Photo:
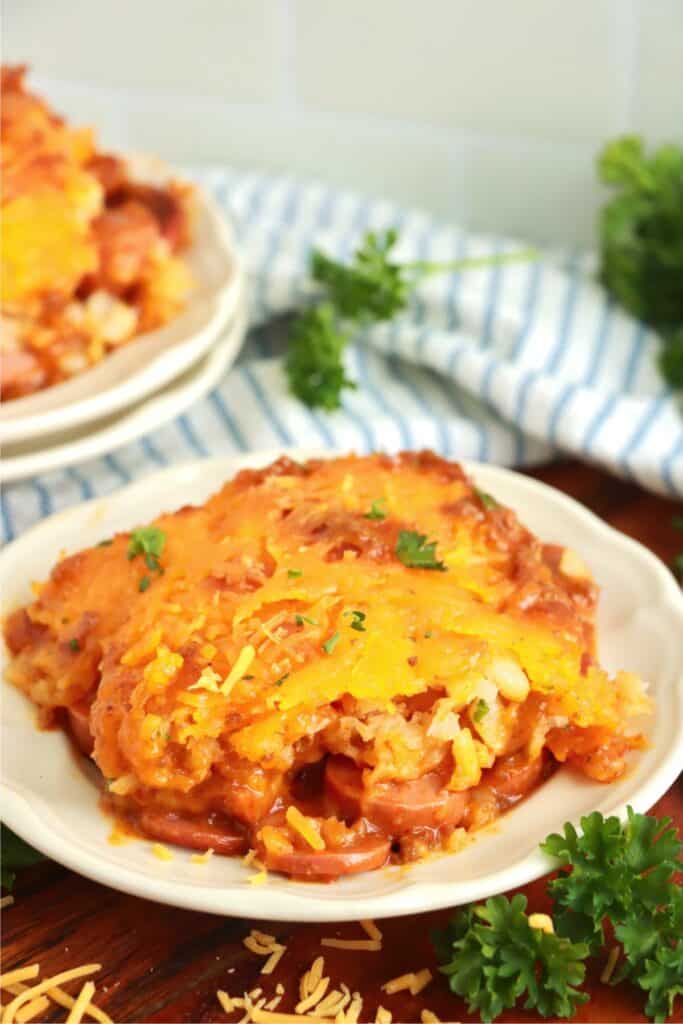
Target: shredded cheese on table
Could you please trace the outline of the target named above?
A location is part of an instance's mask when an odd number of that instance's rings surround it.
[[[383,948],[381,942],[369,939],[365,940],[347,940],[331,938],[321,938],[321,945],[330,948],[334,948],[344,950],[369,951],[379,951]]]
[[[59,985],[96,972],[101,969],[101,964],[88,964],[83,966],[62,972],[35,985],[18,994],[3,1010],[2,1024],[14,1024],[17,1012],[21,1007]],[[36,977],[39,971],[39,965],[35,965],[36,971],[27,977]],[[0,985],[3,980],[0,976]],[[15,977],[15,980],[24,980]]]
[[[92,981],[88,981],[83,986],[67,1017],[66,1024],[80,1024],[80,1023],[92,996],[95,991],[95,986]]]

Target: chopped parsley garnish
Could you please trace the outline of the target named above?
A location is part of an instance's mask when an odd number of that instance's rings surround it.
[[[105,538],[99,542],[96,546],[101,548],[104,547],[111,546],[113,542],[113,538]]]
[[[474,488],[474,492],[484,507],[488,510],[498,508],[500,504],[491,494],[477,488]]]
[[[383,520],[387,517],[387,513],[380,507],[386,503],[385,497],[372,502],[370,511],[364,514],[364,518],[371,520]]]
[[[280,687],[289,676],[289,673],[286,673],[273,683],[276,686]]]
[[[396,547],[396,554],[400,561],[408,567],[439,571],[444,572],[448,570],[443,562],[436,559],[436,541],[427,543],[427,536],[413,531],[402,530],[399,534]]]
[[[475,723],[480,723],[483,718],[488,714],[490,709],[488,703],[483,699],[479,699],[473,713],[473,719]]]
[[[300,614],[295,614],[295,624],[300,625],[308,624],[314,626],[318,625],[317,621],[307,616]]]
[[[69,647],[71,651],[75,652],[79,652],[81,649],[80,643],[78,639],[74,637],[69,640]]]
[[[328,640],[323,643],[322,648],[328,655],[332,653],[338,642],[340,638],[340,632],[335,632]]]
[[[143,556],[145,565],[149,571],[163,574],[164,570],[160,563],[159,559],[163,552],[166,541],[166,534],[158,528],[153,526],[139,528],[131,533],[127,554],[128,560],[133,560],[139,555]],[[152,581],[150,577],[146,575],[139,580],[139,591],[144,593],[149,587]]]
[[[303,575],[303,571],[294,569],[287,569],[287,574],[290,579],[294,579],[299,578]]]
[[[343,614],[352,616],[352,621],[350,624],[351,628],[357,631],[366,631],[364,624],[363,624],[366,618],[366,614],[358,610],[349,610]]]
[[[431,630],[429,630],[424,633],[424,637],[426,638],[430,638],[434,635],[433,634]]]

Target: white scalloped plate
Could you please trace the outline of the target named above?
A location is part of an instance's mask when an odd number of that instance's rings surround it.
[[[149,842],[136,840],[120,847],[107,842],[112,824],[98,811],[98,792],[60,732],[37,733],[32,705],[8,684],[4,686],[1,726],[2,754],[2,816],[12,829],[41,851],[70,868],[114,888],[173,905],[220,914],[295,921],[334,921],[414,913],[480,899],[536,879],[552,866],[537,846],[550,831],[593,810],[623,815],[628,804],[644,812],[673,784],[683,761],[683,597],[667,569],[643,547],[609,527],[570,498],[537,481],[497,467],[473,464],[468,467],[479,485],[519,511],[526,523],[544,539],[571,545],[588,561],[603,589],[599,620],[601,655],[608,668],[629,667],[649,679],[658,710],[645,725],[651,744],[619,782],[605,787],[562,770],[491,829],[478,834],[464,851],[405,867],[382,869],[324,885],[296,882],[271,874],[266,885],[254,887],[247,881],[251,871],[235,859],[216,857],[204,866],[191,865],[189,852],[177,849],[172,860],[164,863],[151,855]],[[0,557],[0,582],[6,611],[31,598],[30,581],[44,578],[63,550],[74,550],[190,501],[201,502],[239,468],[265,464],[278,453],[207,460],[165,470],[114,494],[51,517],[10,545]]]
[[[161,328],[141,335],[129,344],[110,354],[94,367],[64,382],[25,397],[5,402],[0,407],[0,444],[21,442],[67,429],[114,413],[162,387],[205,355],[220,332],[234,314],[245,288],[244,272],[235,249],[232,229],[211,197],[197,188],[192,245],[184,255],[197,283],[184,311]],[[172,177],[171,171],[157,159],[141,156],[128,158],[132,174],[136,180],[159,184]]]
[[[214,387],[222,378],[237,357],[243,341],[247,324],[246,303],[242,303],[234,321],[214,344],[210,351],[183,373],[157,392],[112,416],[86,424],[55,436],[42,437],[38,446],[31,442],[16,446],[4,446],[0,460],[0,484],[78,464],[114,451],[177,417]]]

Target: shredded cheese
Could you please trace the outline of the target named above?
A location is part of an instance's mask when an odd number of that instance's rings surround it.
[[[302,975],[299,985],[299,990],[300,1000],[303,1000],[310,995],[315,988],[322,977],[324,968],[324,957],[318,956],[312,963],[309,969]]]
[[[55,1003],[70,1010],[76,1000],[61,988],[55,986],[47,991],[46,996]],[[87,1014],[100,1024],[114,1024],[109,1016],[95,1005],[91,1003],[86,1009]],[[7,985],[7,990],[15,996],[28,990],[29,986],[19,983]],[[44,997],[40,997],[32,1002],[27,1004],[16,1014],[17,1023],[30,1018],[22,1016],[23,1012],[34,1006]]]
[[[431,972],[428,968],[424,968],[416,973],[415,972],[413,984],[410,989],[412,995],[414,996],[420,993],[431,981],[433,976]]]
[[[8,895],[0,899],[0,909],[4,909],[14,904],[15,901],[13,895]]]
[[[152,845],[151,849],[154,856],[163,861],[169,861],[173,859],[173,854],[164,844],[156,843]]]
[[[554,927],[552,919],[549,915],[541,913],[534,913],[528,916],[528,923],[531,928],[540,930],[548,934],[554,934]]]
[[[377,1009],[375,1020],[375,1024],[392,1024],[392,1013],[380,1005]]]
[[[331,938],[321,938],[321,945],[329,948],[333,948],[345,950],[368,951],[380,951],[382,947],[381,942],[369,939],[365,940],[347,940]]]
[[[267,975],[272,974],[278,965],[286,950],[286,946],[278,944],[274,944],[272,952],[262,968],[260,974]]]
[[[254,1007],[251,1012],[251,1021],[255,1024],[302,1024],[302,1020],[306,1021],[310,1024],[330,1024],[329,1019],[316,1016],[307,1015],[303,1018],[297,1014],[282,1013]]]
[[[18,968],[0,975],[0,988],[8,988],[10,985],[37,977],[40,969],[38,963],[28,967]]]
[[[209,848],[202,854],[195,854],[191,855],[190,859],[191,863],[198,864],[206,864],[213,855],[215,849]]]
[[[325,994],[329,986],[330,981],[329,977],[324,977],[319,980],[311,994],[302,1000],[296,1005],[295,1010],[296,1014],[305,1014],[307,1010],[315,1008]]]
[[[230,672],[219,689],[226,696],[229,694],[233,687],[246,673],[254,659],[256,654],[255,648],[249,644],[243,647],[239,655]]]
[[[311,819],[302,814],[293,804],[287,808],[286,819],[289,825],[316,851],[320,851],[325,849],[325,843],[322,837],[314,826]]]
[[[218,990],[216,994],[219,1002],[222,1008],[226,1014],[231,1014],[234,1010],[234,1002],[225,990]]]
[[[50,1006],[50,1000],[45,996],[40,996],[21,1008],[16,1015],[17,1024],[26,1024],[31,1021],[40,1013]]]
[[[4,1009],[2,1019],[2,1024],[14,1024],[17,1012],[22,1006],[55,987],[67,982],[96,972],[101,969],[101,964],[88,964],[83,966],[62,972],[26,990],[15,997]],[[35,973],[27,976],[35,977],[40,969],[35,964],[36,968]]]
[[[425,1008],[421,1012],[421,1024],[441,1024],[439,1018],[431,1011]]]
[[[381,942],[383,938],[382,933],[372,920],[360,920],[360,925],[370,939]]]
[[[70,1011],[65,1024],[81,1024],[83,1015],[95,991],[95,986],[92,981],[88,981],[83,985],[79,994]]]
[[[619,949],[617,946],[613,946],[609,952],[606,964],[600,976],[600,980],[603,984],[607,984],[610,980],[617,963],[619,956]]]
[[[357,1024],[363,1007],[363,1000],[359,992],[353,992],[352,1000],[346,1011],[344,1024]]]

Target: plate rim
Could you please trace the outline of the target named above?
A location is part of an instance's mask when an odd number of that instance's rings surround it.
[[[161,874],[153,879],[130,866],[100,861],[95,854],[73,848],[43,823],[26,798],[2,778],[3,817],[12,829],[50,858],[100,883],[137,896],[180,907],[228,916],[238,915],[257,920],[324,922],[390,917],[423,912],[473,901],[529,883],[552,869],[554,862],[537,848],[491,874],[461,882],[410,880],[404,870],[406,881],[393,891],[380,895],[356,895],[344,900],[326,898],[324,886],[319,896],[278,888],[272,884],[260,888],[229,882],[223,887],[166,881]],[[103,502],[122,501],[130,506],[133,518],[135,492],[152,490],[161,478],[182,480],[210,473],[218,482],[243,469],[261,466],[284,454],[296,458],[331,458],[345,453],[341,450],[282,448],[269,451],[238,453],[178,463],[129,484],[108,495],[85,501],[44,519],[12,541],[0,555],[0,582],[18,546],[35,542],[56,523],[86,515]],[[504,467],[464,460],[460,464],[477,480],[495,489],[495,480],[508,477],[531,493],[563,506],[592,529],[614,541],[645,563],[660,589],[662,599],[670,603],[683,628],[683,594],[662,562],[645,546],[615,529],[573,498],[546,483]],[[683,758],[683,729],[678,729],[678,738],[634,795],[608,812],[624,819],[627,805],[646,812],[677,778]],[[683,675],[672,681],[671,690],[683,708]],[[338,892],[344,881],[332,883]]]
[[[227,280],[204,299],[207,308],[200,328],[179,338],[120,380],[84,398],[36,413],[21,413],[13,418],[9,414],[23,399],[19,398],[2,406],[8,410],[6,419],[0,417],[0,444],[21,443],[39,438],[52,431],[65,430],[88,423],[101,416],[115,413],[157,390],[188,369],[207,353],[212,343],[230,318],[246,293],[247,281],[245,265],[236,245],[235,231],[230,217],[220,209],[214,197],[197,183],[193,183],[195,203],[208,218],[224,256],[229,275]],[[193,295],[188,304],[174,319],[152,331],[143,332],[132,341],[133,345],[152,340],[158,333],[171,327],[176,320],[191,310]],[[78,377],[99,369],[127,351],[127,345],[108,355],[102,362],[91,367]],[[155,158],[144,158],[151,168],[156,164]],[[50,387],[51,392],[75,378]]]
[[[19,455],[8,454],[5,449],[0,460],[0,486],[83,463],[117,450],[174,419],[203,397],[216,385],[237,359],[245,337],[248,324],[248,311],[244,301],[223,337],[217,340],[212,348],[159,390],[147,395],[132,407],[121,409],[117,419],[98,431],[96,420],[88,424],[88,431],[69,441]],[[99,444],[99,450],[83,450],[85,446]],[[126,432],[124,437],[105,441],[122,431]],[[192,375],[178,386],[179,378],[185,374]],[[40,458],[44,459],[44,466],[33,464]]]

